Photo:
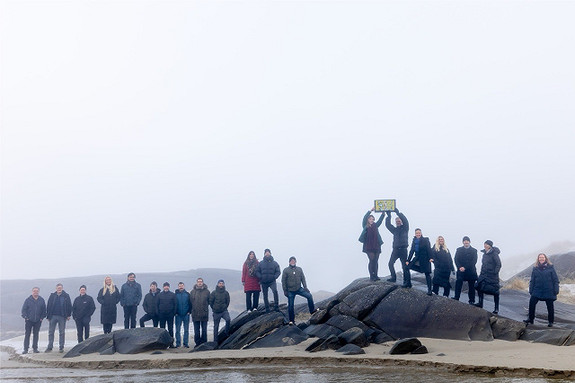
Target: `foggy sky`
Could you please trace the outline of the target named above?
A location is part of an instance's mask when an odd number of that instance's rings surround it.
[[[394,198],[414,229],[419,226],[432,241],[442,234],[453,253],[465,234],[477,249],[489,238],[502,250],[503,274],[535,259],[537,251],[562,240],[561,249],[573,250],[575,102],[575,4],[570,2],[536,1],[273,2],[259,1],[32,2],[2,1],[0,16],[1,178],[1,279],[45,278],[112,273],[185,270],[208,267],[239,269],[250,249],[263,258],[263,248],[270,248],[283,269],[292,254],[305,271],[310,289],[337,291],[354,279],[367,276],[367,259],[358,240],[362,217],[376,199]],[[382,225],[383,247],[379,275],[386,275],[392,237]]]

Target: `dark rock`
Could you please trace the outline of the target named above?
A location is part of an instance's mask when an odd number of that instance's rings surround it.
[[[338,337],[333,335],[325,339],[319,339],[306,348],[306,351],[313,352],[323,351],[329,349],[336,350],[341,348]]]
[[[333,307],[329,312],[330,316],[343,315],[350,316],[361,320],[375,308],[383,298],[398,287],[397,285],[388,283],[373,283],[349,294],[338,304]]]
[[[353,327],[345,331],[338,336],[341,345],[348,344],[354,344],[360,347],[365,347],[369,346],[369,342],[364,332],[361,328],[357,327]]]
[[[412,350],[411,354],[427,354],[428,352],[428,348],[427,350],[426,346],[423,345],[417,348],[413,351]]]
[[[309,322],[311,324],[318,324],[323,323],[329,318],[328,311],[325,309],[320,309],[311,315]]]
[[[446,356],[446,354],[442,353],[438,353],[440,354],[436,354],[436,356]]]
[[[525,331],[525,324],[511,319],[499,316],[493,315],[490,319],[491,326],[494,338],[504,340],[510,341],[514,341],[518,340]]]
[[[374,332],[374,333],[370,338],[370,342],[377,344],[382,344],[387,342],[394,341],[395,339],[386,333],[382,331],[378,331],[380,332]]]
[[[217,348],[217,344],[214,342],[205,342],[201,344],[189,351],[190,353],[194,352],[211,351],[216,349]]]
[[[560,346],[568,346],[575,345],[575,331],[570,329],[556,328],[546,328],[542,329],[532,328],[530,325],[525,331],[520,338],[522,340],[531,341],[533,342],[550,344]]]
[[[114,346],[112,344],[111,346],[105,349],[98,354],[103,355],[112,355],[116,353],[116,350]]]
[[[365,351],[360,347],[354,344],[347,344],[335,351],[341,353],[344,355],[354,355],[365,354]]]
[[[232,335],[235,332],[244,325],[249,322],[265,314],[265,307],[261,305],[261,311],[259,307],[257,311],[244,311],[234,318],[231,322],[228,336]],[[220,322],[220,331],[218,334],[218,343],[223,343],[227,335],[224,333],[225,327],[225,323]]]
[[[279,312],[272,312],[260,316],[246,323],[232,334],[220,345],[219,349],[241,349],[255,341],[257,339],[262,337],[271,331],[283,325],[286,321],[284,315]]]
[[[395,343],[392,347],[389,352],[390,355],[394,355],[407,354],[412,352],[422,346],[421,342],[416,338],[407,338],[405,339],[401,339],[395,342]]]
[[[301,343],[309,338],[309,336],[296,326],[291,326],[287,325],[277,329],[273,330],[263,337],[255,341],[246,347],[246,349],[260,348],[289,346]]]
[[[168,348],[172,343],[172,339],[169,334],[165,329],[152,327],[146,327],[142,328],[138,328],[119,330],[112,332],[113,336],[114,346],[117,352],[121,354],[133,354],[155,350]]]
[[[154,351],[149,355],[158,355],[163,354],[163,352],[158,350]]]
[[[101,352],[106,349],[111,347],[113,344],[113,336],[110,332],[110,334],[103,334],[99,335],[89,338],[73,347],[73,348],[64,355],[64,359],[65,358],[75,357],[84,354],[88,354],[92,353]]]
[[[308,322],[301,322],[297,324],[297,327],[301,330],[303,331],[304,330],[308,327],[309,327],[310,323]]]
[[[362,322],[352,317],[344,315],[338,315],[330,318],[325,324],[338,328],[342,331],[346,331],[354,327],[358,327],[365,332],[369,331],[369,327]]]
[[[318,325],[311,325],[306,328],[304,332],[311,337],[317,337],[321,339],[326,339],[333,335],[338,336],[342,331],[336,327],[325,324],[320,324]]]

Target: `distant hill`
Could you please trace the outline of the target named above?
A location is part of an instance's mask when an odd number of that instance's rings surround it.
[[[552,262],[557,273],[560,281],[575,281],[575,251],[569,253],[553,255],[549,256],[550,261]],[[533,264],[528,267],[515,275],[509,280],[512,280],[517,278],[526,279],[530,279],[532,271],[533,266],[535,262],[535,258],[534,257]]]

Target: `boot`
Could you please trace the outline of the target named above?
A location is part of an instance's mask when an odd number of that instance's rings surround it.
[[[432,294],[432,282],[430,274],[427,273],[425,274],[427,287],[428,288],[427,295],[431,296]]]

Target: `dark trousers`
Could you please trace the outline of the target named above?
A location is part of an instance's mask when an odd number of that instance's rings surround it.
[[[194,329],[194,341],[196,346],[197,346],[203,343],[207,342],[207,326],[208,322],[206,321],[193,321]]]
[[[499,293],[495,293],[497,294],[493,294],[494,298],[494,311],[499,311],[499,305],[500,297]],[[477,291],[479,303],[478,301],[478,303],[479,307],[483,307],[484,295],[485,294],[481,291],[479,290]]]
[[[401,262],[402,269],[404,277],[404,284],[407,284],[408,280],[407,281],[408,276],[406,276],[409,272],[406,264],[408,253],[406,248],[394,248],[391,255],[390,260],[388,264],[390,272],[391,279],[396,280],[396,273],[394,267],[395,262],[399,259]]]
[[[268,294],[268,289],[271,289],[273,293],[274,299],[275,308],[277,311],[279,303],[279,299],[276,282],[275,281],[271,283],[263,283],[261,284],[264,302],[266,312],[270,311],[269,307]]]
[[[535,316],[535,312],[536,306],[539,301],[545,301],[547,307],[548,315],[548,323],[554,323],[554,300],[552,299],[540,299],[533,296],[531,296],[529,303],[529,321],[533,323]]]
[[[104,324],[103,325],[103,330],[104,334],[111,333],[113,325],[112,323],[106,323]]]
[[[41,325],[42,321],[33,322],[26,319],[25,324],[25,333],[23,349],[27,352],[29,348],[30,338],[31,333],[32,335],[32,346],[33,350],[38,350],[38,344],[39,332]]]
[[[153,327],[158,327],[159,323],[159,319],[157,315],[152,315],[148,313],[147,313],[141,317],[139,321],[140,327],[145,327],[145,322],[151,320],[153,321]]]
[[[124,313],[124,328],[127,329],[132,328],[136,328],[136,323],[137,305],[132,305],[134,306],[125,306],[123,307]]]
[[[220,320],[223,319],[225,320],[225,328],[224,333],[226,337],[229,335],[229,331],[231,319],[228,311],[226,309],[226,311],[219,313],[213,313],[214,327],[214,342],[218,343],[218,333]]]
[[[66,317],[55,315],[53,315],[49,322],[48,341],[48,345],[47,349],[53,349],[55,330],[56,326],[58,326],[59,334],[59,349],[63,349],[65,342],[65,331],[67,319]]]
[[[468,280],[468,293],[469,303],[475,303],[475,287],[474,289],[475,280]],[[463,279],[458,278],[456,279],[455,290],[455,294],[454,298],[458,300],[460,299],[461,292],[463,287],[464,281]]]
[[[295,318],[294,308],[295,296],[299,295],[307,299],[308,303],[309,313],[313,313],[315,309],[314,304],[313,298],[310,292],[300,287],[300,289],[296,291],[288,291],[288,316],[290,322],[294,322]]]
[[[380,253],[372,252],[368,252],[366,253],[367,255],[369,260],[368,265],[368,271],[370,276],[370,280],[375,281],[373,280],[378,280],[378,264]]]
[[[159,328],[163,328],[168,330],[169,334],[172,338],[172,341],[174,338],[174,328],[173,330],[174,324],[174,316],[172,315],[160,315],[159,318]]]
[[[75,319],[76,326],[77,332],[78,343],[80,343],[84,340],[89,338],[90,330],[90,317],[83,317],[85,318],[81,318]]]
[[[257,308],[259,304],[259,299],[260,291],[247,291],[246,293],[245,291],[246,297],[246,310],[248,310],[257,309]]]
[[[450,285],[445,285],[447,286],[443,286],[444,290],[443,292],[443,296],[448,297],[449,297],[451,288]],[[441,286],[437,284],[433,284],[433,293],[437,295]]]

